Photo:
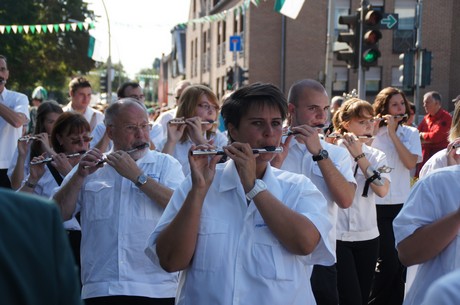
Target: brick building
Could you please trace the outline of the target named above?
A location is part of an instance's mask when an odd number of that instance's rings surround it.
[[[167,82],[171,91],[174,83],[181,79],[188,79],[195,83],[205,84],[211,87],[220,98],[226,91],[226,75],[229,68],[235,67],[235,63],[243,69],[248,70],[249,82],[261,81],[273,83],[287,93],[290,86],[298,79],[311,78],[324,82],[326,62],[326,42],[328,30],[328,1],[306,1],[295,20],[283,16],[273,10],[274,0],[260,0],[258,7],[248,0],[190,0],[189,20],[185,32],[185,43],[181,47],[185,48],[185,69],[178,71],[174,56],[168,56],[169,71],[176,71],[168,74]],[[454,21],[454,13],[460,11],[460,0],[433,0],[423,1],[421,31],[421,47],[432,52],[432,84],[420,90],[420,97],[427,91],[435,90],[440,92],[443,97],[444,108],[452,111],[453,105],[449,102],[460,93],[460,48],[460,40],[456,38],[460,32],[460,23]],[[372,67],[365,73],[366,97],[371,102],[378,91],[387,86],[401,87],[399,66],[402,62],[399,58],[400,53],[415,45],[416,0],[375,0],[370,2],[374,7],[385,13],[394,13],[399,14],[398,28],[394,30],[382,30],[383,36],[379,43],[381,54],[376,67]],[[332,89],[331,95],[340,95],[357,87],[357,72],[348,69],[345,62],[339,61],[333,55]],[[346,26],[338,24],[338,16],[354,13],[360,4],[360,0],[334,0],[332,40],[334,49],[338,47],[336,40],[339,32],[347,30]],[[240,35],[242,42],[242,52],[230,52],[230,39],[231,35]],[[413,93],[408,92],[409,99],[414,100]]]

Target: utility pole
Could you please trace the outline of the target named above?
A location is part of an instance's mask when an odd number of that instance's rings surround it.
[[[361,0],[360,7],[360,14],[359,23],[360,31],[358,58],[358,98],[364,100],[366,99],[366,93],[365,78],[364,71],[362,67],[362,62],[363,40],[363,22],[365,17],[364,14],[364,6],[368,4],[366,0]]]
[[[418,0],[416,8],[415,24],[416,32],[415,55],[416,55],[415,64],[415,76],[414,81],[415,89],[414,96],[416,107],[416,112],[415,121],[418,126],[419,120],[418,120],[420,113],[422,106],[422,102],[420,99],[420,85],[421,65],[420,67],[421,61],[421,43],[422,45],[421,39],[422,17],[422,12],[423,0]]]
[[[328,27],[327,31],[326,50],[325,74],[325,88],[329,98],[331,98],[332,92],[332,87],[333,65],[333,46],[334,40],[333,38],[334,28],[335,0],[329,0],[328,7]]]
[[[108,47],[109,47],[108,51],[109,53],[107,61],[107,74],[106,72],[107,78],[107,102],[110,104],[112,101],[112,73],[111,52],[111,37],[110,22],[109,17],[104,0],[101,0],[104,8],[107,20],[108,28],[108,33],[109,43]]]

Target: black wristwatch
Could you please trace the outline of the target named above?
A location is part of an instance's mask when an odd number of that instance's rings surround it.
[[[312,156],[313,161],[320,161],[326,159],[328,159],[329,156],[327,151],[323,149],[321,149],[318,155],[316,155]]]
[[[138,176],[136,180],[135,185],[139,188],[145,184],[146,184],[148,178],[143,172],[142,174]]]

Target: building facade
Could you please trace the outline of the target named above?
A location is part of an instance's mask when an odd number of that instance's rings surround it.
[[[259,1],[239,0],[191,0],[189,19],[185,32],[185,74],[169,75],[169,87],[173,89],[173,83],[184,78],[196,83],[205,84],[212,88],[220,99],[228,89],[226,78],[229,69],[238,67],[247,72],[248,78],[247,82],[269,82],[278,86],[286,93],[295,81],[306,78],[311,78],[325,82],[326,58],[332,58],[331,85],[331,96],[348,92],[357,87],[358,72],[347,68],[346,62],[338,61],[335,56],[327,56],[327,33],[331,33],[332,50],[340,47],[336,40],[340,31],[346,31],[347,27],[338,23],[339,16],[356,12],[361,0],[306,1],[296,19],[291,19],[274,11],[274,0]],[[420,46],[432,52],[431,85],[421,88],[418,96],[422,97],[423,93],[434,90],[442,93],[444,109],[453,110],[453,104],[449,102],[460,93],[460,40],[456,39],[460,30],[460,24],[454,21],[455,12],[460,12],[460,0],[433,0],[423,2],[421,18]],[[384,13],[399,14],[399,21],[393,30],[382,30],[383,37],[379,42],[380,57],[377,66],[365,70],[366,99],[372,102],[377,92],[388,86],[402,87],[399,55],[409,48],[414,48],[417,36],[415,28],[417,0],[375,0],[370,2],[374,8]],[[230,51],[233,36],[239,36],[241,40],[241,51]],[[328,31],[328,12],[330,3],[334,4],[331,12],[334,28]],[[408,97],[420,107],[422,100],[414,101],[414,92],[407,92]],[[252,2],[258,2],[257,6]]]

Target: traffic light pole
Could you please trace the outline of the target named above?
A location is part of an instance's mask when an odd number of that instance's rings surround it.
[[[421,42],[422,12],[423,0],[418,0],[416,8],[416,21],[415,25],[416,29],[416,35],[415,53],[416,57],[415,64],[415,72],[414,83],[415,87],[414,98],[416,106],[416,111],[415,122],[418,126],[419,120],[418,120],[420,113],[421,115],[422,102],[420,98],[420,82],[421,68],[420,64],[421,62]]]
[[[365,84],[364,71],[362,65],[362,61],[363,39],[363,35],[364,12],[364,6],[367,5],[367,1],[363,0],[361,0],[360,7],[360,18],[359,22],[360,32],[359,40],[358,63],[358,98],[361,99],[365,100],[366,96],[366,88]]]

